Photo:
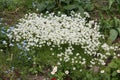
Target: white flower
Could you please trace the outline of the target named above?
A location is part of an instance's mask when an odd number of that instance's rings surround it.
[[[80,69],[80,72],[82,72],[82,69]]]
[[[112,58],[116,59],[118,57],[115,56]]]
[[[76,63],[78,63],[77,59],[75,62]]]
[[[54,48],[50,48],[51,52],[53,49]]]
[[[3,50],[4,49],[0,49],[1,53]]]
[[[51,74],[54,75],[56,73],[52,71]]]
[[[108,53],[107,51],[106,55],[110,55],[109,51]]]
[[[14,46],[14,44],[10,43],[9,46]]]
[[[60,58],[60,61],[62,61],[62,58]]]
[[[53,66],[53,69],[51,73],[53,76],[57,71],[57,66]]]
[[[107,63],[103,62],[102,61],[102,65],[105,65]]]
[[[120,73],[120,70],[117,70],[117,73]]]
[[[79,56],[79,53],[77,53],[76,56]]]
[[[101,47],[105,50],[109,51],[110,48],[108,44],[104,43]]]
[[[73,70],[76,70],[75,66],[74,68],[73,66]]]
[[[53,66],[53,71],[56,72],[57,72],[57,66]]]
[[[52,55],[55,55],[53,52]]]
[[[7,43],[5,40],[1,42],[4,44],[8,44]]]
[[[96,62],[90,61],[90,63],[94,65],[95,63]]]
[[[38,9],[37,7],[36,11],[40,10]]]
[[[120,54],[117,54],[118,57],[120,57]]]
[[[86,12],[83,13],[87,16],[85,17],[90,17],[90,15]]]
[[[69,74],[69,71],[67,70],[66,69],[65,74]]]
[[[58,62],[57,65],[60,65],[62,63]]]
[[[101,69],[100,73],[104,73],[106,71],[102,70]]]

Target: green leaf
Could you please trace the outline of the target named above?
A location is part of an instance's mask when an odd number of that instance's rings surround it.
[[[31,68],[30,67],[29,72],[31,72],[35,69]]]
[[[75,5],[69,5],[62,7],[67,10],[71,10],[77,8],[77,6]]]
[[[112,42],[117,38],[118,34],[118,33],[115,29],[111,29],[109,35],[110,33],[108,40],[110,40],[110,42]]]
[[[55,3],[51,1],[50,3],[50,1],[46,1],[47,8],[48,12],[49,10],[54,8],[55,7]]]
[[[80,0],[74,0],[80,3],[83,1]]]
[[[110,9],[112,5],[115,1],[116,0],[109,0],[109,9]]]
[[[70,0],[61,0],[62,3],[70,4]]]
[[[77,10],[81,13],[85,12],[84,11],[83,7],[79,6],[78,9],[80,10]]]
[[[117,28],[117,30],[119,34],[120,37],[120,28]]]
[[[87,73],[86,76],[88,79],[92,79],[92,75],[89,73]]]
[[[117,72],[115,70],[112,74],[112,76],[116,76],[117,74]]]
[[[7,58],[6,61],[11,61],[11,58]]]
[[[118,4],[120,4],[120,0],[116,0]]]
[[[115,27],[118,27],[120,22],[120,20],[118,18],[114,17],[114,21]]]
[[[109,67],[112,68],[117,68],[118,67],[116,63],[114,62],[113,62],[109,64]]]
[[[41,3],[37,5],[37,6],[39,10],[40,11],[46,10],[44,9],[48,6],[44,3],[46,2],[41,2]]]
[[[87,11],[92,11],[94,9],[94,5],[92,4],[86,4],[85,7],[85,9],[89,10]]]

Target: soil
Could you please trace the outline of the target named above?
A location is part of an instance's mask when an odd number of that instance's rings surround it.
[[[2,22],[6,24],[6,25],[10,25],[11,26],[17,23],[18,20],[23,17],[26,13],[24,10],[20,10],[23,8],[18,8],[14,11],[8,11],[6,10],[2,12],[0,12],[0,18],[4,19],[3,20]]]

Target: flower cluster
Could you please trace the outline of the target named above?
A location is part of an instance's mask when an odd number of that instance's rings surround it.
[[[63,52],[57,53],[57,55],[55,55],[59,58],[58,65],[59,65],[63,62],[68,63],[66,62],[70,62],[73,65],[77,64],[82,65],[90,64],[89,65],[90,68],[96,64],[103,65],[107,64],[105,62],[105,58],[106,60],[108,56],[115,55],[115,53],[112,53],[111,55],[111,50],[114,50],[118,47],[114,47],[110,46],[106,43],[101,43],[100,39],[101,40],[104,39],[104,35],[100,34],[99,29],[100,26],[94,21],[93,20],[89,21],[85,20],[87,19],[85,18],[90,16],[86,13],[85,12],[86,17],[81,17],[80,13],[77,13],[71,12],[71,15],[69,16],[62,14],[58,16],[53,13],[45,14],[47,15],[33,13],[25,15],[25,18],[20,19],[20,22],[16,26],[11,34],[12,34],[12,39],[13,37],[15,41],[21,41],[25,40],[27,45],[26,47],[29,51],[29,49],[31,46],[38,47],[40,48],[46,44],[47,46],[51,46],[50,50],[53,50],[56,45],[59,49],[57,50],[61,50],[64,48],[60,45],[68,44],[67,48],[64,49]],[[77,53],[74,51],[76,50],[75,46],[77,46]],[[89,57],[91,57],[87,60],[85,56]],[[76,67],[73,67],[73,70],[76,70]],[[55,72],[51,73],[54,74]],[[67,74],[69,73],[67,72],[66,72]]]
[[[51,73],[53,76],[57,71],[57,66],[53,66],[53,69]]]

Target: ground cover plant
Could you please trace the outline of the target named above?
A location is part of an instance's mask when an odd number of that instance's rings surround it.
[[[0,56],[0,80],[35,80],[33,79],[40,80],[119,80],[120,76],[120,60],[119,39],[120,34],[119,24],[120,20],[119,19],[119,0],[102,0],[98,2],[97,0],[28,0],[1,0],[0,3],[0,15]]]
[[[91,77],[91,80],[93,79],[89,73],[88,73],[90,70],[90,73],[94,72],[103,73],[105,72],[105,69],[108,64],[106,61],[109,60],[110,57],[116,60],[118,56],[119,58],[119,54],[116,54],[115,51],[119,50],[118,46],[113,45],[111,46],[104,41],[105,40],[104,35],[99,32],[100,27],[98,23],[92,20],[88,20],[86,19],[90,17],[86,11],[84,17],[81,17],[80,13],[71,12],[71,16],[68,16],[59,12],[57,16],[53,13],[48,13],[48,11],[45,15],[43,14],[30,13],[25,15],[25,18],[20,19],[20,21],[15,27],[11,27],[7,29],[6,33],[5,34],[4,27],[2,33],[7,35],[8,39],[7,41],[2,41],[4,46],[5,44],[8,49],[10,49],[9,46],[13,46],[12,50],[13,49],[17,48],[19,53],[16,57],[20,60],[15,63],[13,61],[11,64],[16,66],[13,67],[17,67],[17,64],[22,64],[25,60],[24,66],[28,67],[27,68],[26,71],[31,73],[32,74],[36,74],[43,73],[44,66],[48,67],[48,73],[49,78],[56,77],[54,78],[59,79],[61,80],[68,75],[69,75],[71,79],[75,80],[78,79],[82,79],[84,80],[90,77]],[[12,61],[13,55],[17,55],[12,53],[10,55],[10,60],[8,57],[8,61]],[[110,76],[107,76],[106,79],[110,78]],[[119,66],[115,68],[119,70]],[[11,73],[12,74],[14,73],[14,69]],[[11,75],[15,77],[17,75]],[[86,78],[86,74],[89,74],[87,76]],[[118,74],[116,73],[115,77]],[[118,78],[120,77],[116,77],[116,79]],[[83,72],[83,74],[80,73]]]

